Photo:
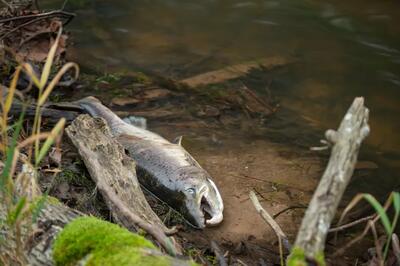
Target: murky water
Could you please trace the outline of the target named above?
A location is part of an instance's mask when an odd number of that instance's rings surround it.
[[[75,39],[76,57],[80,64],[103,71],[112,71],[122,69],[132,69],[160,73],[170,77],[181,78],[241,62],[277,55],[297,58],[297,62],[284,70],[274,74],[270,89],[279,96],[283,104],[297,110],[319,124],[321,128],[335,127],[354,96],[365,96],[367,105],[371,110],[371,123],[372,133],[367,142],[387,165],[399,167],[400,143],[400,45],[400,4],[394,1],[323,1],[247,1],[151,1],[139,0],[91,1],[69,1],[67,8],[75,11],[79,15],[69,27]]]
[[[354,192],[370,190],[380,193],[399,188],[400,184],[400,118],[400,5],[399,1],[358,0],[346,1],[282,0],[252,1],[196,0],[178,1],[116,0],[112,1],[70,0],[66,9],[75,11],[79,16],[67,28],[73,33],[75,45],[73,58],[85,67],[107,72],[129,69],[155,73],[178,79],[238,63],[277,55],[296,59],[295,63],[271,74],[269,88],[278,98],[283,106],[296,112],[320,129],[335,128],[355,96],[364,96],[371,111],[370,122],[372,132],[363,148],[362,158],[374,161],[379,167],[376,175],[351,185]],[[300,134],[294,129],[280,128],[283,135]]]

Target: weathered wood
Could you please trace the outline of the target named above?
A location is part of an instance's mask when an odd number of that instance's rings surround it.
[[[22,239],[29,239],[25,244],[24,249],[26,261],[29,265],[38,266],[50,266],[54,265],[53,254],[53,248],[54,242],[58,234],[62,231],[65,226],[73,220],[84,215],[83,213],[72,209],[64,205],[53,198],[47,198],[41,210],[37,219],[30,228],[25,228],[22,232]],[[0,228],[0,237],[3,237],[8,241],[0,243],[0,250],[1,258],[6,259],[5,265],[19,265],[23,263],[21,258],[15,258],[15,252],[12,252],[16,245],[15,237],[9,229],[4,226]],[[168,258],[172,265],[191,265],[190,261],[186,261],[169,257],[157,250],[147,250],[142,256],[148,256],[159,257],[161,261],[164,258]],[[6,210],[5,205],[0,202],[0,218],[3,220],[6,216]],[[37,189],[37,187],[31,187],[22,192],[21,196],[25,196],[25,192],[31,189]],[[30,186],[35,183],[29,183]],[[88,256],[84,256],[83,260]],[[40,193],[36,196],[41,196]],[[133,254],[126,254],[129,256]]]
[[[40,212],[40,213],[36,221],[32,226],[32,230],[23,230],[22,234],[22,238],[25,239],[29,238],[30,240],[26,247],[25,254],[27,261],[30,265],[50,266],[53,265],[52,252],[52,247],[56,236],[63,228],[66,224],[83,214],[78,211],[69,208],[53,199],[51,200],[47,200]],[[7,234],[6,233],[8,229],[4,226],[2,231],[0,231],[0,235],[6,238],[8,242],[0,244],[0,252],[4,257],[8,257],[12,261],[13,253],[12,251],[15,247],[15,236]],[[3,220],[6,214],[4,205],[0,203],[0,216]]]
[[[152,210],[144,196],[136,176],[135,162],[125,154],[124,148],[112,137],[110,130],[105,121],[101,118],[93,118],[88,115],[81,115],[66,129],[66,133],[78,150],[89,172],[92,179],[93,179],[111,211],[113,216],[118,223],[131,230],[136,230],[140,227],[149,233],[163,244],[166,238],[164,232],[172,232],[161,221],[157,215]]]
[[[33,238],[34,242],[30,245],[31,249],[27,251],[28,262],[32,265],[53,265],[52,251],[52,247],[55,239],[58,233],[62,230],[64,226],[70,222],[83,214],[64,205],[60,203],[47,203],[41,211],[41,213],[36,224],[36,232],[39,232],[38,236]]]
[[[339,203],[353,173],[357,159],[358,153],[362,142],[369,133],[369,127],[368,123],[369,111],[364,105],[364,99],[360,97],[356,98],[344,117],[337,131],[331,130],[327,130],[325,134],[327,139],[333,146],[329,162],[302,221],[294,246],[304,250],[306,258],[315,259],[317,255],[322,254],[324,249],[326,237]]]

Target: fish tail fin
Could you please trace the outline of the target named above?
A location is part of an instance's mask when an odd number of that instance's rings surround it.
[[[76,102],[84,109],[84,110],[92,116],[95,117],[101,117],[106,120],[106,121],[111,129],[114,130],[115,127],[116,129],[116,125],[124,124],[125,122],[108,108],[101,103],[101,101],[96,98],[92,96],[90,96],[82,99]]]

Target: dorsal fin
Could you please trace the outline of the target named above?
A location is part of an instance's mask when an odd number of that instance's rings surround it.
[[[180,146],[182,146],[182,140],[183,136],[180,136],[176,137],[172,143],[176,144]]]

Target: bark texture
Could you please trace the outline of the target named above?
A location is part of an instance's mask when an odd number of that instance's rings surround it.
[[[30,230],[22,230],[22,238],[29,238],[30,240],[25,247],[26,257],[29,265],[38,266],[49,266],[53,265],[52,248],[55,238],[65,225],[83,214],[60,203],[52,203],[47,200],[35,223]],[[10,256],[7,254],[12,254],[12,249],[14,249],[16,244],[13,236],[7,235],[7,243],[0,245],[0,251],[3,256]],[[3,219],[6,215],[4,206],[0,205],[0,217]],[[6,231],[0,231],[0,235],[6,236]],[[7,230],[7,228],[3,228],[3,230]]]
[[[125,154],[124,148],[113,138],[108,126],[104,120],[100,118],[93,118],[88,115],[81,115],[66,129],[66,133],[78,150],[89,172],[91,177],[97,185],[113,215],[118,223],[131,230],[136,230],[138,225],[132,224],[132,220],[118,208],[116,208],[116,204],[110,196],[110,191],[114,193],[123,204],[134,214],[146,222],[167,232],[169,231],[158,217],[152,210],[144,196],[136,176],[135,162]]]
[[[38,229],[39,234],[34,238],[33,242],[30,246],[32,247],[28,252],[28,260],[31,265],[53,265],[52,248],[55,238],[65,225],[83,214],[77,211],[67,207],[60,203],[58,204],[47,204],[42,210],[36,225]]]
[[[364,99],[360,97],[355,99],[351,106],[344,117],[337,131],[329,129],[325,134],[327,139],[333,146],[329,162],[318,186],[314,194],[304,217],[294,246],[304,250],[306,258],[312,259],[321,254],[324,249],[326,237],[340,201],[353,173],[357,159],[358,153],[362,142],[369,132],[369,127],[368,123],[369,111],[364,105]]]

